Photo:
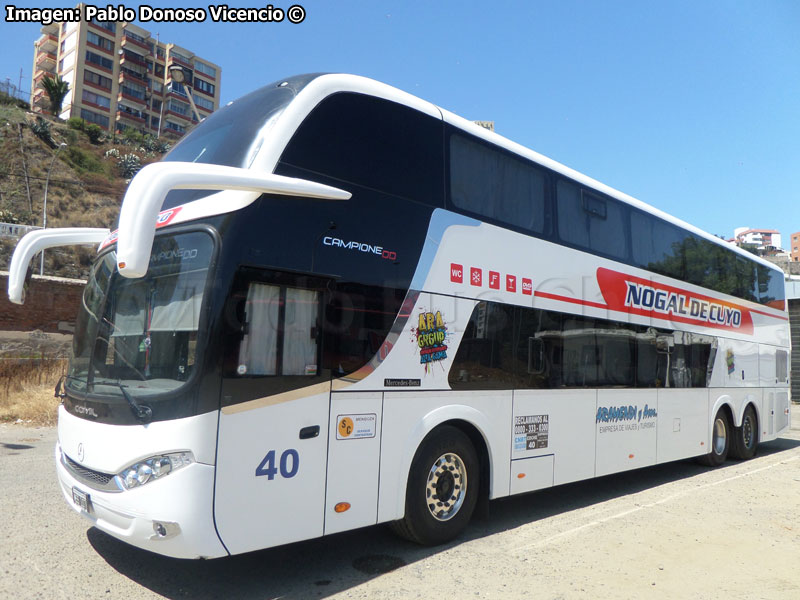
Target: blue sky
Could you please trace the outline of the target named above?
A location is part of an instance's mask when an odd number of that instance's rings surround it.
[[[356,73],[386,82],[470,119],[495,120],[497,132],[710,232],[730,236],[738,225],[779,229],[787,246],[789,233],[800,230],[800,3],[793,0],[729,1],[517,1],[300,1],[307,14],[304,23],[224,24],[141,23],[143,27],[222,66],[222,103],[274,80],[302,72],[334,71]],[[36,24],[11,24],[0,21],[0,80],[16,83],[23,68],[23,88],[29,88],[33,43],[40,29]],[[187,0],[183,2],[152,2],[151,6],[208,7],[206,2]],[[264,7],[268,2],[227,1],[231,7]],[[74,2],[42,4],[15,2],[17,7],[74,6]],[[287,9],[293,1],[272,0],[275,7]],[[138,3],[122,2],[135,9]]]

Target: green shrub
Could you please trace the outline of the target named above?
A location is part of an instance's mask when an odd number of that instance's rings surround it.
[[[127,179],[131,178],[141,169],[141,159],[135,154],[130,153],[119,158],[118,165],[122,176]]]
[[[91,123],[85,127],[85,132],[93,144],[98,144],[101,140],[103,136],[103,131],[97,124]]]
[[[52,147],[55,146],[52,136],[50,123],[38,115],[35,121],[30,127],[32,132],[43,141]]]
[[[144,136],[138,131],[132,128],[126,128],[123,132],[123,144],[139,147],[143,144]]]
[[[78,142],[78,133],[71,129],[67,129],[63,131],[63,135],[66,141],[70,145],[76,145]]]
[[[85,123],[83,119],[76,117],[71,117],[66,121],[68,128],[76,130],[83,131],[85,127]]]
[[[89,153],[77,147],[68,147],[65,159],[68,162],[80,172],[104,173],[104,169],[102,164],[99,160]]]

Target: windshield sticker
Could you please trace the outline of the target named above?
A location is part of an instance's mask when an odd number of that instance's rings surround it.
[[[151,264],[160,262],[164,260],[172,260],[176,259],[185,260],[191,260],[197,257],[199,251],[195,248],[186,249],[182,248],[175,249],[167,250],[153,253],[150,260]]]
[[[418,327],[411,330],[419,352],[420,364],[425,365],[425,372],[428,373],[433,363],[442,361],[447,358],[447,343],[448,334],[446,324],[440,310],[435,312],[421,312],[418,317]]]
[[[174,208],[163,211],[158,214],[156,221],[156,228],[164,227],[170,224],[183,207],[179,206]]]
[[[157,229],[168,225],[172,222],[183,207],[180,206],[162,211],[157,216],[155,228]],[[112,244],[118,241],[119,230],[113,230],[99,246],[98,251],[99,251]]]

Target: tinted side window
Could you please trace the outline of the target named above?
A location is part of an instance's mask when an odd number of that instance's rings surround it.
[[[546,178],[542,170],[523,160],[514,158],[498,149],[460,135],[451,135],[449,144],[450,156],[450,200],[455,208],[540,234],[545,232]]]
[[[403,290],[343,282],[336,285],[324,310],[323,331],[323,366],[331,371],[335,378],[353,373],[369,362],[379,351],[398,314],[405,295]]]
[[[758,283],[758,301],[762,304],[782,310],[786,310],[785,301],[785,286],[783,273],[784,272],[761,265],[757,265]]]
[[[339,93],[326,98],[307,117],[288,144],[280,161],[292,166],[391,194],[442,207],[444,192],[443,123],[439,120],[399,104],[369,96],[351,93]]]
[[[600,254],[624,260],[627,256],[625,209],[622,204],[591,193],[570,182],[559,179],[556,192],[559,236],[562,241]]]
[[[736,276],[738,283],[736,295],[744,299],[752,301],[758,301],[759,297],[756,263],[736,254],[735,258],[736,272]]]
[[[715,344],[713,337],[678,331],[664,330],[621,322],[530,308],[512,307],[482,301],[474,309],[449,374],[449,381],[453,389],[541,389],[613,387],[626,388],[670,387],[675,388],[703,387],[707,385]]]
[[[631,215],[632,256],[634,265],[677,279],[684,279],[685,273],[683,243],[685,238],[688,234],[671,224],[647,214],[632,210]]]
[[[515,375],[513,330],[514,308],[511,306],[485,302],[480,302],[474,309],[460,344],[449,374],[449,381],[453,389],[513,389]]]

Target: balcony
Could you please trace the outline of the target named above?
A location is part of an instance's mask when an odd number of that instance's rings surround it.
[[[33,101],[34,105],[46,108],[49,108],[50,103],[49,98],[43,89],[40,89],[35,92]]]
[[[165,105],[164,116],[170,116],[174,119],[177,119],[183,122],[189,123],[196,122],[192,119],[191,119],[188,113],[183,114],[172,109]]]
[[[42,34],[48,34],[58,36],[59,28],[59,23],[50,23],[52,24],[42,26],[40,30]]]
[[[37,57],[36,62],[37,67],[42,69],[46,71],[54,72],[56,64],[56,53],[44,52],[40,51]]]
[[[124,107],[117,109],[116,116],[118,120],[127,120],[138,125],[147,124],[146,114],[136,111],[128,110]]]
[[[152,50],[146,41],[126,31],[122,38],[121,44],[122,48],[131,47],[144,50],[147,55],[152,55]]]
[[[127,63],[131,63],[142,67],[147,68],[147,63],[144,57],[140,55],[129,50],[123,50],[123,54],[120,59],[120,64],[124,65]]]
[[[193,71],[194,67],[190,60],[181,56],[173,54],[170,54],[169,59],[169,64],[175,64],[183,66]]]
[[[39,51],[55,54],[57,52],[58,44],[58,39],[56,35],[50,34],[44,34],[36,41],[36,45]]]
[[[147,103],[144,97],[144,95],[137,91],[122,86],[118,95],[118,102],[124,100],[134,103],[143,107],[147,107]]]
[[[147,76],[121,65],[118,84],[122,85],[125,80],[130,81],[140,85],[144,85],[149,88],[151,87],[151,81]]]

